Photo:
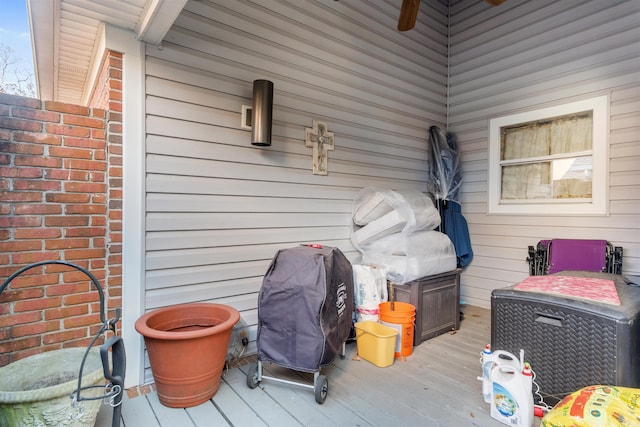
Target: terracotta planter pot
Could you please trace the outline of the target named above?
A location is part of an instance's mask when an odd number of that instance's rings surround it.
[[[159,399],[162,404],[169,407],[184,408],[199,405],[214,396],[218,389],[233,326],[237,323],[240,317],[239,312],[232,307],[220,304],[206,303],[193,303],[166,307],[145,314],[136,321],[135,328],[144,338]]]

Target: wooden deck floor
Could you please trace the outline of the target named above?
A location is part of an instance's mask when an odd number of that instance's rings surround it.
[[[480,351],[490,339],[490,311],[471,306],[462,308],[465,315],[458,332],[445,334],[424,342],[414,348],[413,354],[402,361],[398,360],[390,367],[380,368],[364,360],[357,360],[355,344],[348,344],[345,359],[338,358],[321,372],[329,378],[329,389],[326,401],[321,405],[316,403],[313,390],[264,379],[256,389],[250,389],[246,384],[247,364],[234,368],[224,374],[219,391],[211,400],[196,407],[184,409],[170,409],[160,404],[155,392],[132,398],[124,398],[121,426],[127,427],[282,426],[478,426],[488,427],[504,425],[490,417],[488,404],[484,403],[481,394],[481,383],[476,379],[480,372]],[[303,378],[313,385],[313,375],[283,370],[277,366],[265,365],[263,374],[281,377],[292,374],[298,382]],[[96,427],[108,427],[112,425],[112,408],[102,407]]]

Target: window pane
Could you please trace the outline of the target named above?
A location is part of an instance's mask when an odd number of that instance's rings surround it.
[[[552,197],[551,179],[551,162],[543,162],[530,164],[506,166],[502,168],[502,200],[509,200],[544,199],[548,199]]]
[[[581,158],[566,159],[553,161],[553,198],[592,198],[592,157],[579,157]]]
[[[503,166],[502,171],[502,200],[564,199],[575,198],[592,198],[592,157],[585,157],[556,160],[548,162]]]
[[[551,155],[558,154],[573,153],[583,151],[587,151],[592,149],[592,113],[591,112],[578,116],[574,116],[563,120],[559,120],[552,126],[550,131],[551,151]]]
[[[501,128],[501,160],[511,160],[587,151],[592,150],[592,128],[593,124],[592,111],[580,113]]]
[[[503,128],[503,135],[501,143],[501,160],[508,160],[544,156],[549,155],[549,148],[548,144],[549,138],[549,127],[533,126],[528,125],[523,127],[507,128]]]

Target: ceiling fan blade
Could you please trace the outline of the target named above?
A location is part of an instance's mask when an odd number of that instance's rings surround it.
[[[420,0],[403,0],[401,8],[400,13],[397,30],[402,31],[407,31],[412,29],[415,25],[419,8]]]
[[[503,3],[506,0],[485,0],[487,3],[493,6],[497,6]]]

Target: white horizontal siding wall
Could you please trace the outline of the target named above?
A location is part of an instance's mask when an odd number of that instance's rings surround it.
[[[490,7],[482,1],[462,0],[451,3],[450,86],[448,129],[457,135],[462,154],[463,168],[462,205],[470,230],[475,259],[462,275],[462,301],[489,308],[491,290],[518,282],[528,275],[527,246],[547,238],[576,238],[605,239],[624,248],[624,272],[638,274],[640,270],[640,32],[640,2],[636,0],[623,1],[543,0],[526,1],[509,0],[498,7]],[[487,215],[488,123],[491,118],[587,98],[603,94],[610,95],[609,176],[609,215],[580,217]]]
[[[253,351],[257,318],[257,294],[268,265],[278,249],[309,241],[339,247],[351,260],[357,255],[350,243],[350,219],[353,196],[364,187],[427,189],[426,156],[428,128],[433,125],[444,126],[446,118],[447,36],[447,6],[424,4],[415,31],[400,34],[396,29],[401,0],[366,2],[294,0],[219,1],[190,1],[159,48],[148,47],[146,63],[147,196],[146,201],[146,309],[195,301],[216,301],[237,307],[248,325]],[[252,147],[250,131],[240,128],[242,104],[251,105],[252,80],[265,78],[274,82],[273,135],[271,147]],[[311,150],[304,145],[305,127],[312,127],[312,120],[324,120],[335,135],[335,151],[329,152],[328,176],[312,175]]]

